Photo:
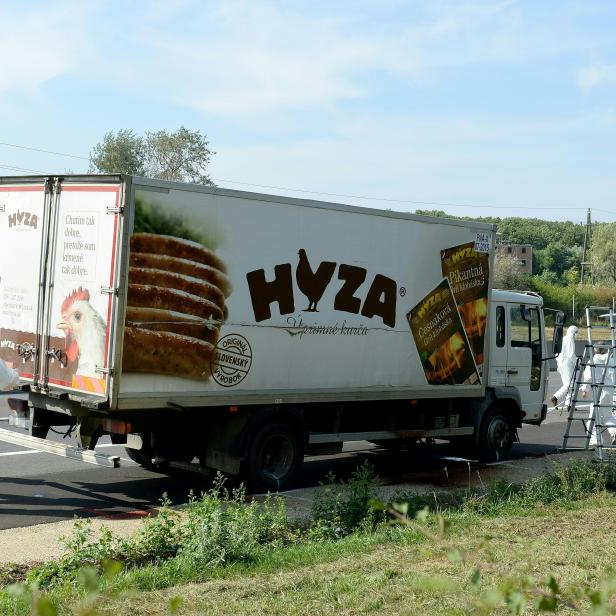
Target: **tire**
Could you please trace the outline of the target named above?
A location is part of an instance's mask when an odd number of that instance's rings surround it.
[[[304,450],[301,432],[288,421],[277,420],[265,424],[256,432],[249,445],[246,458],[243,464],[243,474],[250,490],[254,492],[278,491],[286,488],[290,485],[303,461]]]
[[[145,468],[152,470],[155,467],[152,463],[152,457],[146,452],[142,450],[138,450],[126,447],[125,450],[127,455],[131,460]]]
[[[492,406],[485,414],[482,420],[477,439],[477,451],[480,461],[493,462],[505,459],[507,458],[515,439],[516,428],[514,425],[511,414],[508,410],[500,406]]]
[[[131,460],[143,467],[150,470],[154,470],[156,467],[152,462],[154,455],[154,453],[150,445],[150,432],[145,432],[141,434],[142,438],[142,448],[138,450],[130,448],[125,448],[126,453]]]
[[[183,455],[178,454],[172,455],[169,459],[164,456],[160,459],[152,447],[144,444],[141,450],[125,448],[125,450],[130,459],[145,468],[150,470],[154,470],[161,473],[170,474],[175,470],[170,466],[170,462],[179,462],[190,463],[195,457],[192,451]]]

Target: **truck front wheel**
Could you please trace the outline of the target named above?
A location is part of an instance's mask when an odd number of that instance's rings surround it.
[[[256,433],[249,446],[246,459],[243,464],[245,476],[250,489],[257,492],[276,491],[286,488],[293,479],[303,460],[303,443],[300,431],[288,421],[274,421],[270,423],[265,423]]]
[[[510,451],[515,437],[515,427],[510,412],[506,409],[500,406],[492,406],[485,414],[480,425],[477,441],[477,452],[481,460],[492,462],[501,460],[506,458]]]

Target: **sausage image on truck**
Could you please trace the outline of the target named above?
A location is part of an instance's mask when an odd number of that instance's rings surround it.
[[[51,426],[74,426],[81,447],[93,450],[100,435],[110,433],[113,443],[124,443],[131,458],[146,466],[163,468],[168,463],[189,463],[244,476],[254,490],[273,490],[288,486],[306,455],[340,451],[345,440],[367,440],[386,446],[429,438],[456,440],[474,455],[493,460],[507,455],[521,423],[540,424],[544,418],[549,356],[560,351],[563,317],[557,314],[554,341],[547,342],[541,296],[493,289],[494,225],[124,176],[0,177],[0,358],[19,371],[22,388],[27,391],[31,435],[43,440]]]

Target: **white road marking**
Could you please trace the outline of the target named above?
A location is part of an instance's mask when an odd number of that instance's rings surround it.
[[[43,453],[42,451],[34,450],[24,450],[26,451],[22,451],[4,452],[0,453],[0,456],[23,455],[26,454],[30,454]]]

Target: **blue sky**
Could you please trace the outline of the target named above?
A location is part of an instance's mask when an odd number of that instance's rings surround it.
[[[0,141],[86,157],[106,131],[129,128],[137,132],[186,126],[207,133],[215,152],[210,172],[221,186],[326,199],[405,211],[435,208],[462,215],[516,215],[582,221],[589,206],[596,220],[616,220],[616,3],[609,1],[511,1],[495,2],[371,0],[339,1],[184,0],[19,2],[0,0],[0,89]],[[7,166],[51,172],[86,171],[88,161],[0,146],[0,174],[14,174]],[[372,198],[328,197],[326,192]],[[264,190],[248,183],[286,188]],[[313,195],[289,189],[316,191]]]

